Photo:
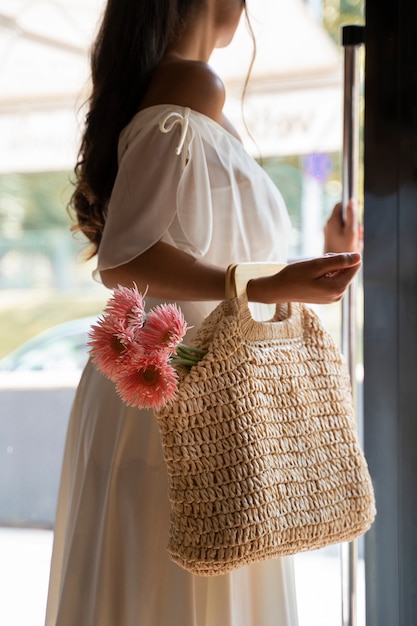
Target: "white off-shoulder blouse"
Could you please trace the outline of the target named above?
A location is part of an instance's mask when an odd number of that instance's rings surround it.
[[[133,259],[161,240],[210,263],[225,267],[231,263],[249,261],[273,261],[282,262],[286,260],[290,228],[289,220],[282,196],[260,165],[249,155],[240,141],[212,119],[188,108],[169,105],[158,105],[139,111],[122,133],[119,142],[119,169],[109,204],[105,226],[98,256],[98,271],[115,267]]]

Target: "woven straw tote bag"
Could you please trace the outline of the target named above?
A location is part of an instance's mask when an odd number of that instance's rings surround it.
[[[366,532],[375,517],[374,493],[366,462],[357,437],[349,374],[338,349],[312,310],[303,304],[290,304],[280,308],[271,322],[257,322],[251,317],[246,296],[246,283],[251,276],[271,274],[283,266],[243,264],[229,268],[227,298],[205,320],[193,340],[193,345],[207,350],[207,355],[189,371],[181,371],[176,400],[156,413],[168,474],[171,509],[169,551],[173,561],[193,573],[206,576],[221,574],[238,567],[268,558],[319,548],[332,543],[350,540]]]

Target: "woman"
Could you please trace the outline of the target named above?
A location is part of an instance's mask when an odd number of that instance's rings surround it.
[[[109,0],[92,55],[93,88],[80,155],[73,203],[79,228],[87,235],[98,258],[98,273],[106,287],[137,284],[151,307],[158,301],[178,301],[189,324],[196,326],[224,295],[225,269],[232,261],[285,261],[289,231],[288,217],[281,196],[260,167],[249,157],[222,111],[225,97],[223,85],[207,64],[214,47],[229,44],[245,6],[240,0]],[[208,578],[194,576],[170,562],[167,550],[169,515],[166,474],[156,423],[151,412],[125,407],[116,394],[113,385],[88,364],[81,380],[69,425],[57,513],[46,624],[54,626],[297,626],[297,616],[291,559],[277,559],[245,567],[226,575]],[[347,253],[291,264],[276,276],[250,281],[248,295],[253,303],[288,301],[327,303],[338,301],[360,267],[360,255]],[[327,240],[337,237],[340,249],[353,250],[355,236],[353,207],[349,206],[349,221],[343,227],[338,204],[327,226]]]

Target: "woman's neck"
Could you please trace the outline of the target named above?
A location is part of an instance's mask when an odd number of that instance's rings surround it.
[[[165,57],[180,60],[188,60],[201,61],[207,63],[216,45],[217,36],[215,30],[212,19],[210,19],[210,11],[207,9],[203,9],[191,17],[185,27],[177,41],[173,42],[167,49]]]

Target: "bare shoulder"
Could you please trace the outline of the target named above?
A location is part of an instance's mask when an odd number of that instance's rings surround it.
[[[147,92],[142,102],[143,107],[151,106],[159,104],[170,104],[188,107],[206,115],[219,123],[222,118],[222,112],[225,99],[225,89],[221,80],[208,64],[198,61],[176,60],[170,60],[163,63],[156,72],[150,84]]]

